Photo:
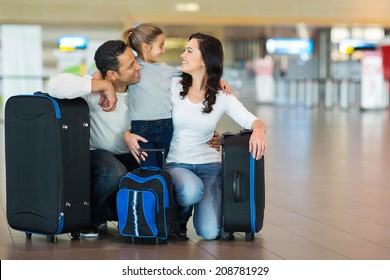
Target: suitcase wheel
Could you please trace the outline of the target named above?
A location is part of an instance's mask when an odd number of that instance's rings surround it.
[[[79,239],[80,235],[80,232],[71,232],[71,237],[75,239]]]
[[[25,233],[27,239],[31,239],[32,238],[32,234],[30,233]]]
[[[221,230],[220,237],[221,240],[225,241],[229,240],[233,240],[234,238],[234,233],[232,232],[228,232],[224,231],[223,227]]]
[[[51,243],[57,243],[57,236],[47,236],[47,241]]]
[[[254,240],[254,233],[245,233],[245,240],[248,241]]]

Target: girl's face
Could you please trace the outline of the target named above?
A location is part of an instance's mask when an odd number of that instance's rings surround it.
[[[181,54],[182,61],[182,65],[181,67],[183,72],[190,74],[200,70],[205,70],[205,66],[200,49],[199,48],[199,43],[197,39],[192,39],[187,43],[185,51]]]
[[[144,50],[143,55],[144,61],[152,63],[156,63],[160,60],[161,56],[165,51],[164,47],[165,39],[165,35],[163,34],[159,34],[161,35],[158,35],[153,43],[149,45],[146,45],[146,49]]]

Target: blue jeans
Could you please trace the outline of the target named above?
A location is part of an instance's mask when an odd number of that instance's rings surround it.
[[[165,149],[165,156],[168,154],[173,132],[173,127],[172,118],[168,118],[170,119],[166,119],[147,121],[143,121],[139,120],[131,122],[131,132],[147,139],[148,141],[147,143],[139,142],[141,148],[146,149],[154,148]],[[146,159],[142,164],[144,166],[153,166],[162,167],[163,163],[162,158],[159,158],[157,154],[153,153],[148,153],[148,157]]]
[[[90,162],[91,176],[90,180],[91,188],[91,221],[92,225],[99,225],[109,220],[117,220],[116,197],[120,179],[123,175],[137,167],[137,163],[130,153],[128,154],[115,155],[105,150],[90,150]]]
[[[165,169],[171,174],[175,185],[175,196],[177,204],[187,211],[194,205],[194,215],[193,219],[194,227],[198,235],[207,240],[213,240],[219,236],[221,228],[222,194],[222,179],[221,177],[222,167],[221,163],[197,164],[191,164],[169,163]],[[190,217],[191,213],[184,214],[180,213],[184,216]]]

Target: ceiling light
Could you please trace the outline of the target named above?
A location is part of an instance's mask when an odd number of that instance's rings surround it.
[[[198,3],[177,3],[175,6],[175,10],[179,12],[198,12],[200,9],[200,7]]]

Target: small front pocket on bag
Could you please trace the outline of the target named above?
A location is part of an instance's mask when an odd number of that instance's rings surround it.
[[[120,234],[125,236],[144,237],[156,237],[158,231],[156,225],[156,208],[157,200],[155,195],[153,192],[146,190],[142,190],[120,189],[117,195],[118,226]]]

